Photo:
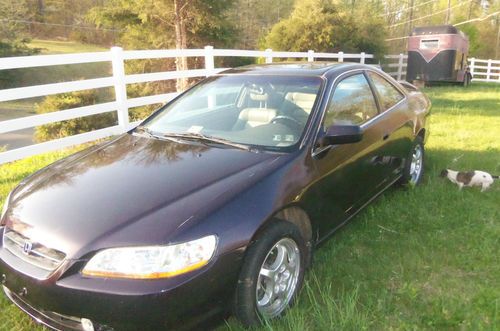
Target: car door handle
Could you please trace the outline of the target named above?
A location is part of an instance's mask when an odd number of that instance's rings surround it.
[[[383,140],[387,140],[389,138],[390,134],[386,134],[383,136]]]

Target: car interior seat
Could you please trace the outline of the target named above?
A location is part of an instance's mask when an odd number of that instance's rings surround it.
[[[233,128],[234,131],[241,130],[246,128],[253,127],[270,123],[273,118],[277,115],[278,111],[274,108],[268,108],[269,94],[267,93],[261,94],[253,93],[249,93],[250,100],[258,103],[258,107],[251,107],[243,109],[240,113],[237,121]]]
[[[289,92],[288,94],[287,92],[285,99],[290,102],[301,108],[309,115],[312,109],[316,98],[316,94],[314,93],[296,92]]]

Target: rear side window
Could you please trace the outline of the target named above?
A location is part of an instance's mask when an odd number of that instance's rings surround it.
[[[369,85],[364,75],[360,73],[348,77],[341,81],[336,87],[329,104],[325,118],[325,128],[335,124],[340,125],[359,125],[376,116],[378,112],[374,97]]]
[[[375,88],[377,91],[380,98],[381,109],[382,111],[386,110],[390,108],[396,104],[404,98],[404,96],[399,90],[386,80],[377,74],[369,71],[369,75],[374,84]]]

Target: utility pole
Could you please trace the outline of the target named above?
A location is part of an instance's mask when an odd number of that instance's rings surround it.
[[[498,29],[496,41],[495,55],[495,59],[497,59],[499,58],[499,54],[500,38],[500,26],[499,22],[500,18],[497,14],[496,21],[497,29]]]
[[[448,0],[447,10],[446,15],[446,20],[445,24],[449,24],[451,13],[451,0]]]
[[[414,10],[414,0],[410,0],[409,7],[410,5],[409,16],[409,29],[408,34],[410,34],[412,29],[413,12]]]
[[[472,12],[472,8],[474,4],[474,1],[470,1],[468,12],[467,20],[470,20],[471,18]]]
[[[410,35],[412,30],[413,22],[412,23],[414,11],[414,0],[410,0],[409,5],[409,17],[408,34],[406,35]],[[406,41],[405,40],[402,44],[402,47],[404,47]]]

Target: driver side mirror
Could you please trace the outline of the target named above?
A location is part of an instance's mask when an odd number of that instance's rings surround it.
[[[361,127],[357,125],[331,125],[327,130],[324,136],[320,138],[320,145],[324,146],[355,143],[361,141],[363,137],[363,131]]]

